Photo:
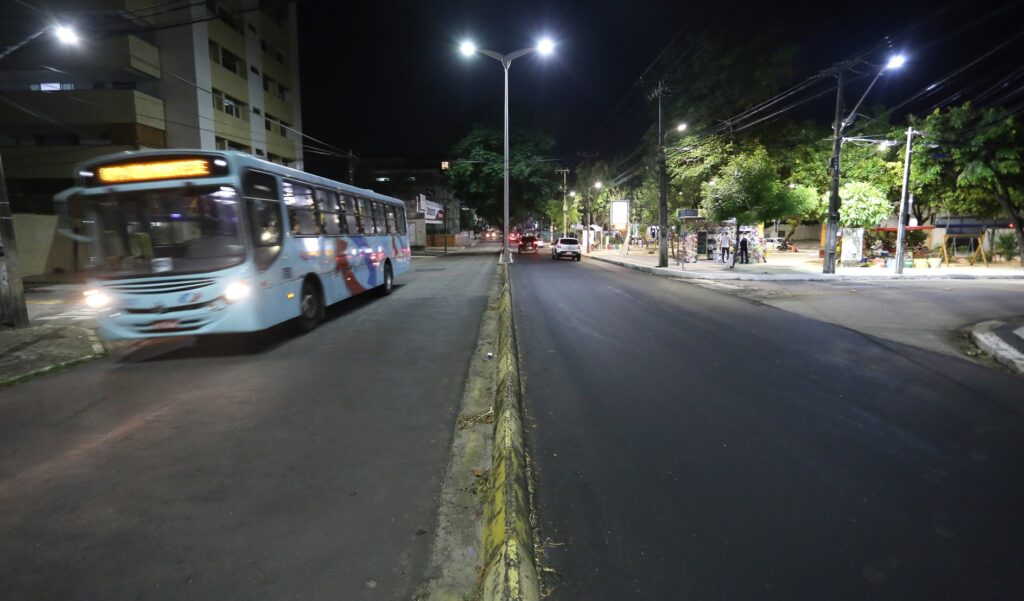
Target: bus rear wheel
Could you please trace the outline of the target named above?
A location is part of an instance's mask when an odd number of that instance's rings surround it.
[[[384,265],[383,283],[376,289],[379,296],[385,296],[390,295],[393,289],[393,279],[394,279],[392,267],[389,261]]]
[[[307,332],[317,327],[324,316],[324,309],[323,298],[319,289],[311,280],[307,279],[302,286],[300,301],[300,314],[298,322],[299,326],[302,331]]]

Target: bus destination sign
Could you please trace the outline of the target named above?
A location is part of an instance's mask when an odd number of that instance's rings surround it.
[[[99,167],[96,172],[96,179],[98,183],[112,184],[195,177],[207,177],[211,175],[211,160],[202,158],[180,159],[117,164]]]

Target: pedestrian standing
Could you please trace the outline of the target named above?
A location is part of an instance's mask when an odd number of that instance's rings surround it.
[[[748,245],[748,239],[745,235],[739,242],[739,258],[741,263],[745,264],[749,264]]]
[[[720,237],[721,255],[721,259],[723,263],[727,263],[730,257],[730,253],[731,241],[728,233],[723,233]]]

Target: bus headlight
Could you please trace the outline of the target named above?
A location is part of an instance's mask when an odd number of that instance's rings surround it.
[[[235,281],[228,285],[225,290],[224,295],[225,299],[230,302],[236,302],[244,299],[250,295],[251,287],[246,281]]]
[[[84,290],[85,304],[91,308],[98,309],[106,307],[110,304],[110,297],[99,290],[94,289]]]

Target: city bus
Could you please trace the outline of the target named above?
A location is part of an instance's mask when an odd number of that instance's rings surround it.
[[[147,150],[124,152],[91,160],[76,167],[76,185],[54,198],[63,223],[60,232],[86,244],[89,283],[84,302],[98,311],[99,334],[107,340],[254,332],[294,319],[302,330],[312,330],[324,318],[326,306],[362,293],[391,294],[395,278],[410,270],[411,258],[403,201],[231,151]]]

